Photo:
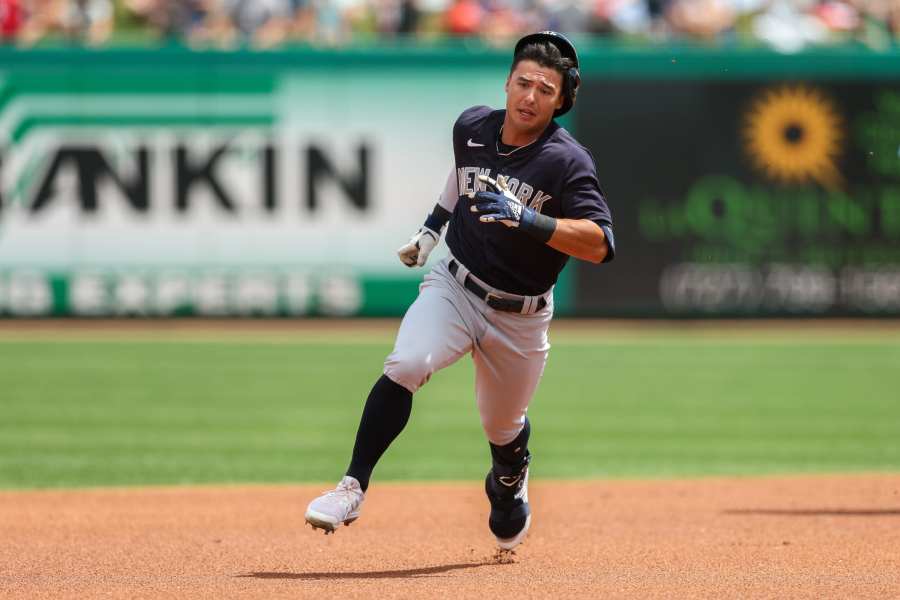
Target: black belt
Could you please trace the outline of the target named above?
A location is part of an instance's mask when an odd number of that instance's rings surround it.
[[[486,290],[479,285],[471,276],[467,274],[463,284],[466,289],[481,299],[492,308],[500,311],[521,313],[525,302],[524,300],[520,300],[504,298]],[[451,258],[448,267],[450,272],[455,277],[459,267],[459,263]],[[537,302],[534,313],[544,308],[547,303],[544,297],[540,297]]]

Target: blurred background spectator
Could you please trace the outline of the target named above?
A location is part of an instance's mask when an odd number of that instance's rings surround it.
[[[23,20],[23,12],[20,0],[0,0],[0,35],[3,41],[8,42],[15,39],[19,34]]]
[[[18,28],[16,39],[24,45],[29,45],[47,37],[91,45],[101,44],[109,40],[114,28],[114,8],[112,0],[22,0],[23,22]]]
[[[574,35],[617,39],[635,43],[692,42],[738,45],[766,45],[783,52],[795,52],[810,46],[859,43],[878,50],[897,44],[900,39],[900,0],[0,0],[0,34],[5,42],[23,45],[66,42],[93,45],[134,40],[184,43],[196,46],[269,48],[292,43],[331,45],[399,39],[481,38],[490,43],[504,44],[525,32],[548,28]]]

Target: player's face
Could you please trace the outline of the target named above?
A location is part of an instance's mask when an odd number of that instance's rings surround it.
[[[563,105],[562,86],[562,75],[554,69],[542,66],[536,62],[529,60],[523,60],[518,63],[506,82],[507,101],[506,106],[508,121],[520,132],[541,132],[549,123],[555,111]]]

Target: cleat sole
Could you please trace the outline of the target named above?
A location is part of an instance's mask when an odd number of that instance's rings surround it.
[[[501,551],[511,551],[524,541],[525,538],[530,527],[531,516],[529,513],[524,526],[521,532],[514,537],[506,539],[496,538],[497,543]]]
[[[324,530],[326,534],[331,533],[335,533],[336,529],[341,525],[341,521],[335,524],[320,518],[318,518],[314,515],[307,515],[305,521],[313,530],[318,529]],[[343,525],[348,526],[358,519],[358,512],[357,515],[343,521]]]
[[[307,518],[306,523],[310,525],[313,530],[319,529],[323,530],[326,534],[330,532],[334,532],[336,526],[326,521],[322,521],[314,519]]]

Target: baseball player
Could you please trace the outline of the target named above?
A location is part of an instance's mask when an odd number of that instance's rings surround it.
[[[553,311],[553,286],[570,255],[596,264],[611,260],[615,252],[611,215],[598,183],[592,155],[552,119],[572,109],[580,81],[576,50],[570,41],[558,33],[546,31],[524,36],[516,45],[506,88],[505,111],[478,105],[463,112],[452,129],[455,163],[436,206],[415,235],[397,253],[407,267],[424,266],[448,222],[446,241],[451,253],[425,276],[417,298],[404,316],[393,349],[366,401],[348,470],[337,487],[310,502],[305,521],[327,533],[358,518],[375,464],[409,420],[413,395],[436,372],[470,353],[475,363],[477,404],[493,462],[484,488],[490,504],[489,527],[501,549],[510,550],[523,540],[531,522],[528,488],[530,422],[525,414],[543,373],[549,350],[548,329]]]

